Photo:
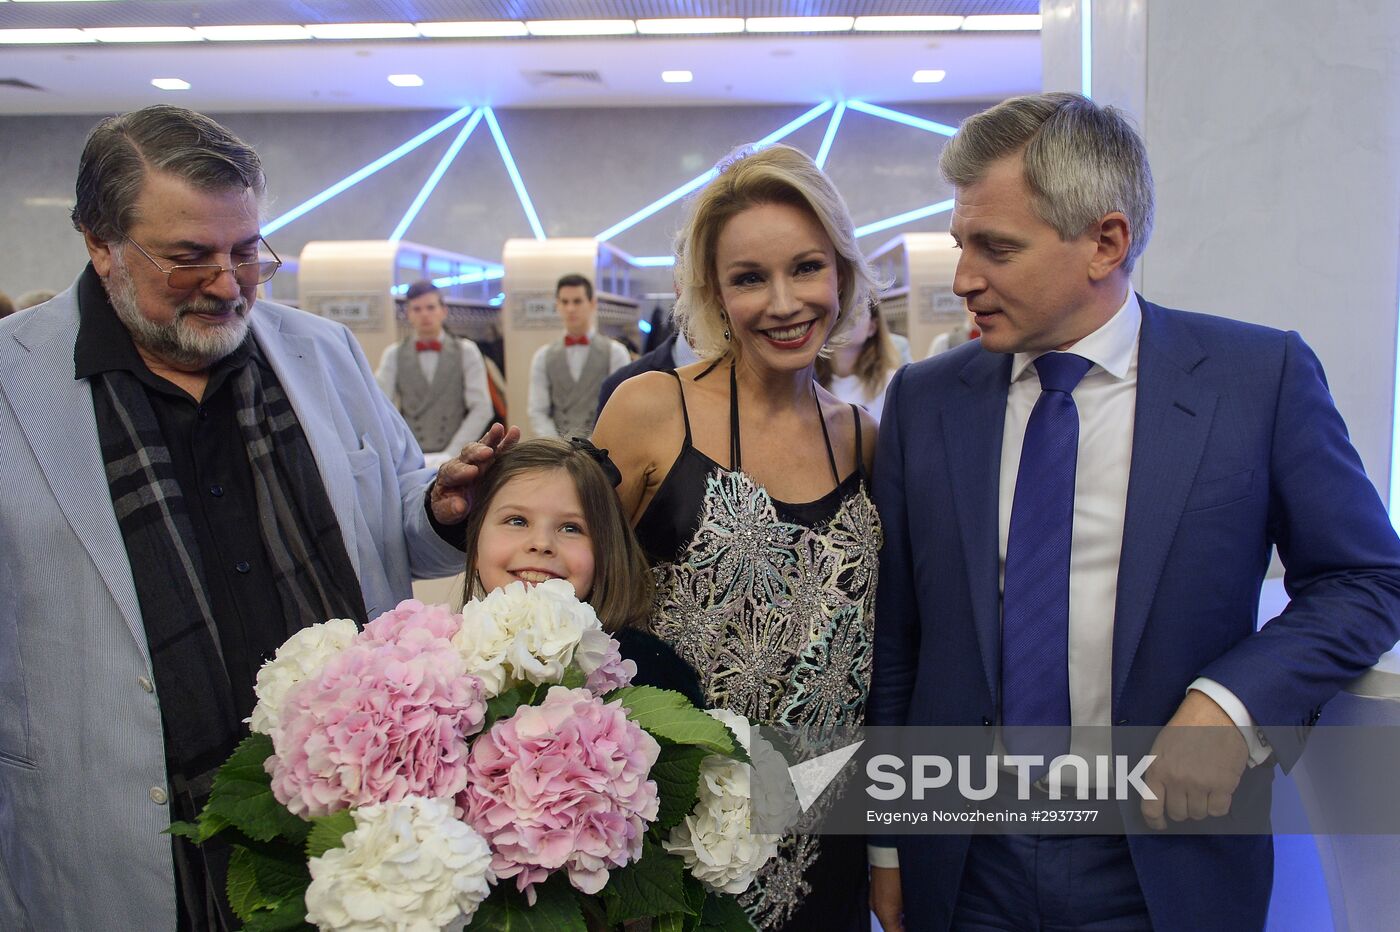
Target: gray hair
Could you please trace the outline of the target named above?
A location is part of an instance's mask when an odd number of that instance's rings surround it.
[[[1149,241],[1153,224],[1154,196],[1152,175],[1143,142],[1124,112],[1112,106],[1101,107],[1079,94],[1049,93],[1011,98],[964,121],[939,157],[942,175],[958,189],[979,182],[992,163],[1021,151],[1026,185],[1031,191],[1034,211],[1066,241],[1080,235],[1109,212],[1120,211],[1128,218],[1132,238],[1122,268],[1130,272]]]
[[[102,120],[90,133],[82,153],[76,187],[76,204],[70,216],[75,227],[109,243],[122,239],[135,220],[135,204],[148,171],[165,171],[204,191],[251,189],[260,199],[266,187],[260,161],[254,150],[212,119],[190,110],[167,105],[157,105]]]
[[[875,289],[874,273],[856,244],[853,221],[843,199],[829,179],[807,155],[792,147],[779,144],[755,151],[746,147],[735,151],[718,165],[718,175],[692,200],[685,225],[676,238],[675,280],[679,291],[674,316],[687,341],[703,359],[720,356],[733,347],[724,340],[725,321],[715,256],[719,233],[731,218],[752,207],[765,204],[786,204],[809,212],[816,218],[833,244],[839,284],[839,311],[833,335],[845,329],[855,309],[865,306]]]

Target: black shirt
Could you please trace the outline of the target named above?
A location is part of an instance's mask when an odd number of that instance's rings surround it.
[[[283,611],[259,530],[255,492],[244,440],[236,421],[236,403],[230,380],[243,366],[262,364],[251,355],[251,334],[238,349],[211,367],[203,398],[197,401],[186,391],[150,371],[138,353],[130,335],[114,311],[99,276],[89,264],[79,282],[79,327],[75,348],[75,378],[82,380],[107,371],[126,370],[142,383],[171,456],[172,467],[187,504],[211,610],[232,689],[235,710],[240,719],[250,716],[255,701],[253,686],[258,668],[286,638]],[[263,383],[276,382],[276,376],[263,364]],[[162,709],[162,715],[178,714],[178,710]]]

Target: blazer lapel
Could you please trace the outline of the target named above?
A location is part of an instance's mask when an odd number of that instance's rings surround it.
[[[356,517],[355,486],[343,443],[337,432],[335,420],[330,414],[339,408],[331,402],[331,388],[327,383],[315,344],[310,338],[282,332],[280,318],[273,317],[258,304],[249,318],[258,344],[281,383],[313,452],[325,489],[340,527],[345,546],[357,576],[360,572],[360,560],[356,540]]]
[[[31,315],[25,326],[13,332],[10,344],[0,348],[0,384],[62,513],[94,564],[144,657],[149,664],[148,645],[125,546],[114,513],[100,448],[89,380],[74,379],[74,348],[78,325],[76,287],[39,315]]]
[[[973,616],[988,686],[993,697],[999,696],[1000,640],[998,519],[999,469],[1006,402],[1008,396],[1012,356],[982,351],[973,356],[960,373],[961,382],[943,409],[944,442],[953,484],[952,493],[966,564]]]
[[[1208,355],[1195,337],[1175,323],[1163,310],[1140,299],[1143,315],[1138,355],[1138,377],[1134,432],[1113,634],[1113,707],[1116,713],[1151,606],[1152,601],[1202,456],[1219,396],[1193,378],[1193,372]]]

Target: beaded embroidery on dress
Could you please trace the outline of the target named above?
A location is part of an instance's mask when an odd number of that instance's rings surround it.
[[[842,495],[833,515],[810,526],[785,518],[767,492],[746,474],[716,467],[707,475],[698,529],[678,560],[654,566],[658,588],[653,627],[699,674],[708,702],[777,726],[824,731],[861,724],[870,684],[875,589],[882,534],[878,517],[862,476],[852,475],[833,492]],[[789,834],[741,901],[759,930],[785,924],[812,891],[807,874],[822,852],[820,836]]]

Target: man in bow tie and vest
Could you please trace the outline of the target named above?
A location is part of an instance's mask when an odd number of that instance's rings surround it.
[[[582,275],[570,274],[560,278],[556,286],[556,310],[565,329],[564,338],[539,349],[532,359],[529,398],[530,423],[535,435],[543,437],[586,437],[591,434],[597,417],[599,392],[605,378],[630,362],[630,355],[621,343],[595,333],[597,303],[592,282]]]
[[[1297,334],[1155,305],[1133,292],[1129,276],[1152,231],[1154,191],[1144,144],[1122,113],[1077,95],[1056,93],[1010,99],[965,121],[943,151],[940,167],[957,192],[950,231],[961,250],[953,290],[965,299],[982,337],[899,371],[887,391],[873,488],[884,530],[868,725],[965,726],[996,751],[1060,753],[1117,725],[1155,730],[1154,760],[1144,777],[1152,796],[1115,805],[1124,830],[1114,834],[905,835],[872,844],[872,906],[887,931],[965,929],[1261,930],[1273,882],[1272,838],[1230,831],[1255,803],[1266,815],[1273,766],[1292,767],[1323,705],[1400,638],[1400,542],[1349,438],[1315,355]],[[1261,587],[1275,547],[1285,568],[1288,607],[1256,632]]]
[[[430,465],[447,459],[484,434],[494,414],[482,354],[474,342],[451,335],[443,327],[447,311],[438,289],[428,280],[412,283],[406,294],[406,315],[414,333],[385,350],[376,374],[377,381],[389,397],[395,401],[420,444]]]

